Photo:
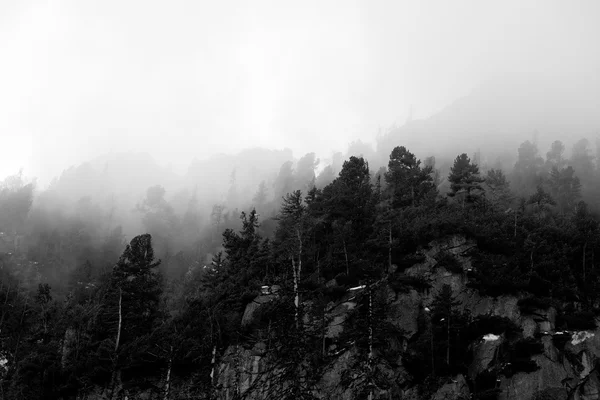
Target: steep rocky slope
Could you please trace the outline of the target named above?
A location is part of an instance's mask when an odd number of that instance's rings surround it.
[[[597,367],[600,356],[600,330],[580,331],[565,331],[557,326],[557,310],[553,307],[524,307],[526,295],[490,297],[480,295],[477,290],[469,287],[470,275],[473,269],[469,253],[476,245],[462,236],[451,236],[431,243],[419,252],[422,261],[400,272],[394,267],[375,289],[387,299],[387,320],[405,332],[397,362],[376,365],[379,377],[387,383],[386,389],[373,389],[374,398],[383,399],[494,399],[598,399],[600,394],[600,375]],[[472,324],[479,318],[499,317],[512,322],[517,328],[516,336],[505,333],[480,335],[468,345],[472,356],[467,369],[459,374],[433,380],[419,381],[411,373],[407,362],[423,329],[422,319],[427,317],[427,311],[445,284],[450,286],[461,311],[469,312]],[[324,369],[313,391],[315,397],[326,399],[356,399],[352,376],[358,374],[352,370],[358,353],[357,347],[351,343],[342,344],[336,341],[345,333],[346,321],[357,307],[358,298],[365,295],[365,288],[357,287],[342,296],[339,301],[328,304],[324,342],[330,361]],[[267,345],[260,341],[247,348],[241,346],[231,347],[226,350],[218,366],[219,399],[236,399],[236,393],[246,398],[265,398],[265,388],[272,384],[269,380],[278,364],[265,349]],[[515,343],[529,343],[540,348],[529,357],[538,366],[521,372],[503,357]],[[399,275],[429,282],[430,288],[394,288],[393,279]],[[268,295],[262,295],[249,305],[244,318],[249,321],[253,313],[268,302]],[[452,254],[460,268],[443,265],[444,254]],[[481,389],[486,377],[494,382]],[[526,345],[516,352],[516,357],[526,356],[519,353]]]

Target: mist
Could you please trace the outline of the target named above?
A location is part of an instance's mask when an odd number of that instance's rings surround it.
[[[152,397],[211,398],[241,394],[237,366],[243,364],[278,374],[270,399],[303,391],[310,398],[362,397],[383,398],[376,375],[390,378],[388,397],[407,388],[436,398],[449,379],[482,394],[513,390],[513,375],[535,371],[535,360],[520,357],[518,344],[536,354],[551,348],[560,361],[574,362],[540,339],[550,328],[596,329],[600,306],[600,277],[595,254],[600,252],[600,5],[597,1],[403,1],[359,2],[307,1],[295,4],[272,0],[208,2],[186,0],[154,1],[4,0],[0,2],[0,303],[0,392],[10,398]],[[484,328],[500,325],[494,367],[471,376]],[[556,320],[518,339],[508,329],[514,316],[528,333],[538,321],[526,316],[534,306]],[[483,303],[494,304],[493,316],[475,330],[468,328]],[[347,392],[343,382],[316,390],[325,376],[358,376]],[[453,290],[479,303],[454,314]],[[516,311],[499,323],[509,301]],[[446,284],[454,273],[459,290]],[[266,359],[282,365],[263,369]],[[581,376],[578,385],[599,381]],[[579,363],[556,370],[577,371]],[[325,371],[343,364],[344,373]],[[266,355],[257,367],[256,354]]]
[[[507,2],[487,6],[474,1],[415,3],[384,2],[374,6],[361,3],[310,2],[291,7],[272,1],[254,2],[251,6],[242,2],[224,2],[217,5],[178,1],[166,6],[159,2],[90,2],[60,1],[49,4],[12,0],[1,4],[0,44],[4,61],[0,69],[0,128],[5,146],[11,150],[0,162],[0,176],[13,174],[21,167],[43,187],[69,167],[114,152],[145,152],[180,174],[185,174],[193,159],[205,160],[218,153],[235,154],[247,148],[291,149],[297,158],[311,151],[325,159],[357,139],[375,145],[376,134],[410,120],[437,118],[439,127],[430,129],[436,143],[487,142],[489,136],[527,136],[534,130],[565,135],[597,128],[599,54],[596,41],[600,31],[593,18],[600,11],[596,2]],[[488,82],[503,93],[484,92],[482,101],[462,108],[461,115],[449,111],[454,127],[444,128],[443,109],[476,91]],[[559,113],[562,124],[552,123]]]

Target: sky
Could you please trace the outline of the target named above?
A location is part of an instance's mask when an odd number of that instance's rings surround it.
[[[106,0],[57,0],[51,1],[1,0],[0,11],[0,177],[23,170],[43,185],[68,167],[112,151],[146,151],[162,163],[183,173],[193,158],[206,158],[215,153],[233,153],[248,147],[291,148],[297,158],[311,150],[327,156],[332,150],[344,150],[352,140],[372,141],[379,130],[405,121],[412,107],[413,118],[426,118],[471,91],[483,82],[516,74],[543,76],[556,81],[597,79],[600,68],[600,1],[507,0],[503,1],[466,0],[394,1],[292,1]]]

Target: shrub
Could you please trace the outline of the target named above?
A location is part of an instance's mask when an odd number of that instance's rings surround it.
[[[582,311],[580,312],[571,313],[567,314],[565,313],[560,315],[557,319],[557,325],[559,326],[564,325],[566,329],[571,330],[592,330],[596,329],[596,325],[595,316],[593,312],[589,311]]]
[[[344,273],[339,273],[335,278],[336,281],[339,286],[355,286],[359,284],[359,281],[357,277],[352,275],[352,274],[349,276]]]
[[[347,288],[340,286],[331,286],[333,287],[328,287],[324,288],[322,292],[323,292],[324,296],[328,298],[331,301],[337,301],[341,299],[347,292]]]
[[[475,318],[469,325],[467,333],[467,337],[471,340],[475,340],[480,338],[484,335],[491,333],[497,335],[505,334],[508,338],[520,333],[521,329],[517,325],[508,318],[497,316],[482,315]]]
[[[412,267],[413,265],[418,264],[424,262],[426,258],[423,255],[419,254],[411,254],[406,256],[405,256],[397,260],[393,258],[393,263],[397,265],[398,269],[399,272],[403,271],[408,268]]]
[[[473,399],[478,400],[497,400],[499,395],[501,391],[500,389],[494,389],[496,388],[492,389],[489,389],[478,393],[474,395]]]
[[[411,276],[402,274],[402,275],[396,277],[390,281],[390,285],[395,292],[400,293],[407,293],[412,287],[418,291],[424,291],[431,288],[431,285],[427,279],[421,276]]]
[[[493,400],[497,399],[499,392],[496,388],[497,381],[497,373],[490,371],[484,371],[476,376],[474,384],[474,399],[480,399]]]
[[[534,372],[540,369],[539,365],[534,361],[529,358],[515,357],[511,359],[511,364],[510,368],[507,368],[504,375],[509,378],[513,375],[520,372],[529,373]]]
[[[463,267],[461,263],[457,257],[453,254],[447,251],[441,252],[441,257],[437,261],[437,265],[443,267],[447,270],[454,273],[463,273],[464,271]]]
[[[536,354],[541,354],[544,350],[544,346],[542,342],[538,340],[531,338],[525,338],[527,339],[522,339],[514,343],[514,353],[520,357],[530,357]]]
[[[552,288],[552,283],[547,280],[540,277],[537,273],[533,273],[530,278],[527,286],[527,290],[531,293],[538,296],[542,297],[549,296]]]
[[[495,297],[505,294],[518,294],[528,289],[528,281],[527,274],[523,273],[518,265],[514,264],[513,260],[503,256],[480,252],[473,255],[473,266],[476,272],[469,274],[471,278],[467,286],[478,290],[480,294]]]
[[[565,344],[569,341],[571,340],[572,336],[569,334],[564,333],[566,334],[556,334],[552,336],[552,340],[555,347],[560,350],[564,349]]]
[[[521,299],[517,303],[522,314],[531,314],[538,310],[546,310],[551,307],[552,303],[551,304],[552,300],[548,298],[539,298],[534,296],[531,296]]]
[[[253,292],[245,291],[241,296],[241,302],[244,306],[245,305],[253,301],[258,295],[258,293],[257,292]]]

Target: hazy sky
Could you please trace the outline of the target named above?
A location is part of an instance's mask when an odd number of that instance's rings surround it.
[[[46,182],[67,167],[110,151],[147,151],[162,162],[183,170],[194,157],[204,158],[216,152],[235,152],[252,145],[293,149],[296,156],[315,149],[325,155],[332,149],[343,150],[349,142],[358,138],[371,140],[379,128],[404,121],[412,103],[415,117],[426,117],[467,93],[485,79],[516,71],[568,80],[575,76],[597,77],[600,65],[600,1],[481,1],[394,1],[258,1],[56,0],[52,1],[0,0],[0,177],[25,167],[25,174]]]

